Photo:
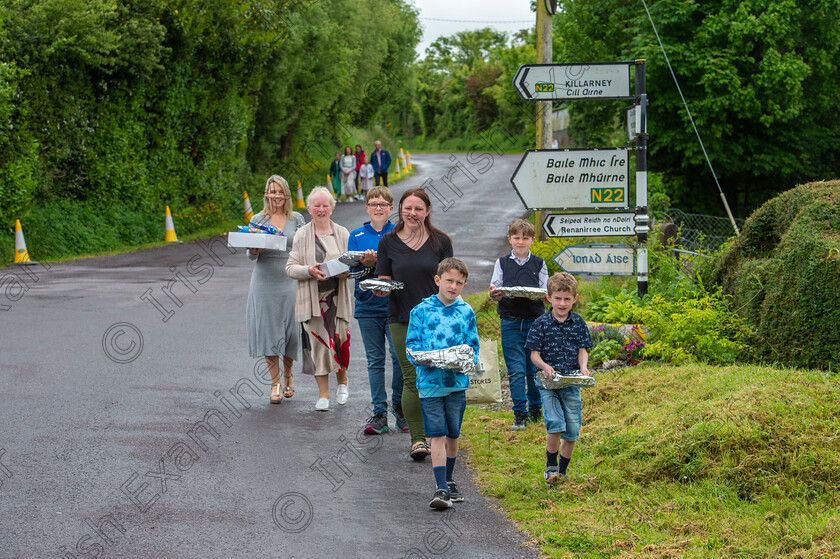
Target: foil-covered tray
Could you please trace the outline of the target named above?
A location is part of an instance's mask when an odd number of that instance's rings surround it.
[[[543,388],[550,389],[559,389],[569,386],[590,387],[595,385],[595,379],[590,376],[586,376],[577,371],[561,371],[563,373],[556,371],[549,379],[542,370],[539,370],[535,376],[537,381]]]
[[[406,352],[415,362],[431,366],[436,368],[449,369],[454,369],[467,374],[475,371],[474,355],[474,351],[472,347],[465,344],[454,346],[437,350],[421,351],[413,351],[407,348]]]
[[[364,251],[347,251],[337,258],[337,259],[346,265],[352,267],[357,266],[361,264],[361,257],[364,255]]]
[[[546,296],[547,292],[545,289],[530,287],[513,286],[509,287],[501,287],[495,288],[499,291],[502,292],[505,296],[514,297],[526,298],[535,300],[542,299]]]
[[[361,290],[378,290],[386,292],[403,289],[405,283],[394,280],[390,280],[373,278],[362,281],[358,283]]]

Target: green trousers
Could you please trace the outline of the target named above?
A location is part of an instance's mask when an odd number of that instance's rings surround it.
[[[406,355],[406,339],[408,327],[408,323],[390,323],[389,327],[391,336],[391,341],[396,352],[402,370],[403,378],[402,409],[408,424],[412,443],[425,441],[425,434],[419,395],[416,383],[416,370]]]

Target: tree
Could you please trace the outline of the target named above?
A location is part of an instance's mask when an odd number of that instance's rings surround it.
[[[660,0],[647,3],[722,186],[737,214],[743,215],[776,193],[801,183],[840,175],[840,123],[835,116],[840,103],[837,57],[840,46],[840,3],[836,0],[756,0],[670,1]],[[643,58],[647,60],[647,88],[650,98],[649,115],[650,147],[649,170],[663,172],[668,192],[678,206],[698,211],[722,213],[713,180],[642,4],[617,0],[579,0],[563,3],[554,19],[555,59],[579,62],[617,61]],[[604,131],[620,122],[622,104],[613,104],[611,111],[590,101],[572,103],[572,133],[606,140]]]

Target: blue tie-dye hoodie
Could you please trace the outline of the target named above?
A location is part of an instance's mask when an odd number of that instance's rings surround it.
[[[435,350],[465,344],[471,346],[474,351],[474,362],[478,361],[479,343],[475,315],[471,307],[460,297],[451,304],[446,306],[436,294],[425,299],[411,311],[406,340],[406,348],[415,351]],[[452,369],[442,369],[416,363],[409,357],[417,371],[416,383],[420,398],[442,397],[456,391],[469,389],[469,379],[468,375]]]

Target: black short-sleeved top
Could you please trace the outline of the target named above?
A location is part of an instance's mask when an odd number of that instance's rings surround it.
[[[388,323],[409,323],[411,310],[425,298],[438,292],[434,279],[439,263],[444,259],[453,255],[451,240],[447,236],[430,232],[430,237],[417,251],[407,246],[393,231],[380,239],[377,251],[377,276],[389,276],[393,279],[404,283],[404,289],[392,291],[389,296]],[[436,235],[441,247],[439,251],[434,250],[431,239],[431,235]]]
[[[565,321],[561,322],[556,319],[550,310],[533,322],[526,339],[525,349],[529,351],[538,351],[544,362],[562,374],[569,374],[562,371],[579,370],[578,352],[580,348],[589,348],[593,345],[587,324],[580,315],[571,310]]]

